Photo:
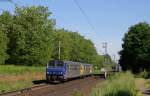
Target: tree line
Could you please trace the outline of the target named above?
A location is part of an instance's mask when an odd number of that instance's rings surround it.
[[[50,60],[55,59],[59,59],[58,56],[59,42],[61,42],[60,47],[61,52],[60,56],[61,60],[67,60],[94,64],[98,65],[100,67],[102,63],[103,59],[103,56],[99,55],[98,54],[94,45],[92,41],[79,34],[78,32],[73,32],[68,30],[56,28],[56,21],[52,16],[52,12],[49,11],[47,7],[41,6],[36,6],[24,7],[16,6],[15,11],[15,12],[11,14],[10,12],[6,11],[2,12],[0,16],[0,64],[5,64],[26,65],[46,65],[46,63]]]
[[[122,47],[123,48],[120,52],[120,60],[119,62],[122,67],[123,70],[130,70],[135,73],[137,73],[141,72],[145,70],[150,71],[150,25],[146,22],[141,22],[139,23],[134,25],[129,28],[128,32],[124,35]]]

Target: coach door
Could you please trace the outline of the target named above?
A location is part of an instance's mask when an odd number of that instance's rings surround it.
[[[83,75],[84,70],[84,66],[82,65],[80,65],[80,75]]]
[[[92,66],[90,66],[90,74],[92,74]]]

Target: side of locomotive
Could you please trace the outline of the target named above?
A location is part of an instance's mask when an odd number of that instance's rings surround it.
[[[66,61],[52,60],[54,61],[50,61],[47,65],[46,72],[46,79],[49,81],[61,81],[66,80],[72,78],[81,77],[91,75],[92,71],[92,65],[90,64],[86,64],[78,62]]]

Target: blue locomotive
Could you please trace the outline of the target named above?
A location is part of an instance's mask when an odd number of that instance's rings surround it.
[[[78,62],[66,61],[56,60],[52,60],[47,63],[46,73],[46,77],[47,81],[64,81],[68,79],[73,78],[87,76],[92,74],[92,65],[90,64],[86,64]]]

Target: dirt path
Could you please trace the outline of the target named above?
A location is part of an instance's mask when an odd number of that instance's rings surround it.
[[[139,90],[141,95],[139,96],[143,95],[141,96],[150,96],[150,89],[147,89],[145,86],[145,80],[141,78],[137,78],[136,81],[136,86]]]
[[[44,76],[43,72],[34,72],[36,73],[32,72],[34,73],[28,73],[16,75],[1,75],[0,73],[0,82],[14,82],[26,80],[28,81],[29,80],[39,80],[44,79],[45,74]]]

